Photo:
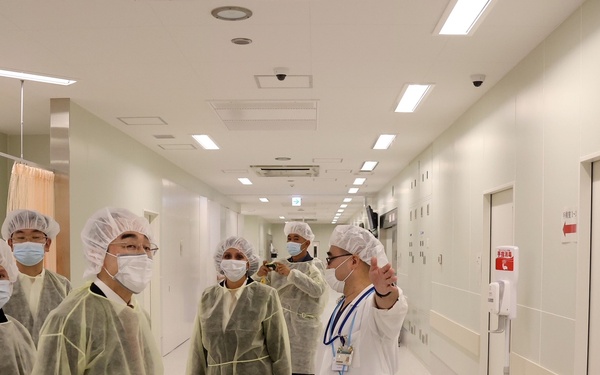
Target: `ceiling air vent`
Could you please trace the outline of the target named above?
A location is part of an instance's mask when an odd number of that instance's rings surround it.
[[[319,165],[256,165],[249,167],[254,170],[256,174],[262,177],[319,177]]]

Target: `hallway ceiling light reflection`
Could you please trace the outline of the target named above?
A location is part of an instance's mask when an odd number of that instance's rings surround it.
[[[207,135],[192,135],[192,136],[204,149],[209,150],[218,150],[219,148],[213,140]]]
[[[449,5],[444,14],[448,14],[442,27],[439,32],[440,35],[465,35],[469,34],[477,22],[484,13],[492,1],[490,0],[457,0],[449,3]],[[451,7],[452,11],[448,11]],[[443,16],[441,20],[445,19]]]
[[[373,147],[373,149],[380,150],[388,149],[394,140],[396,136],[395,134],[383,134],[378,137],[378,139]]]
[[[363,171],[373,171],[378,164],[378,162],[376,161],[365,161],[362,166],[360,170]]]
[[[0,76],[9,78],[13,78],[25,81],[33,81],[61,85],[65,86],[70,85],[78,81],[66,79],[53,77],[34,74],[12,71],[4,70],[0,70]]]
[[[403,113],[410,113],[415,111],[418,106],[425,97],[431,90],[433,86],[432,84],[407,84],[404,89],[402,96],[394,112]]]

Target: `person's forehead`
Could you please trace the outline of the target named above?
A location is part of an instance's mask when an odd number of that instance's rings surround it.
[[[149,241],[147,237],[145,235],[138,232],[132,231],[126,231],[128,232],[124,232],[119,235],[118,239],[124,240],[125,239],[144,240]]]
[[[349,252],[343,249],[333,245],[331,245],[329,251],[330,255],[335,256],[335,255],[348,254]]]
[[[297,238],[301,239],[306,240],[303,236],[297,233],[290,233],[288,236],[288,237]]]
[[[237,255],[239,254],[245,257],[245,254],[241,251],[239,249],[233,248],[228,248],[224,253],[226,254]]]
[[[22,229],[17,230],[12,234],[29,234],[38,233],[43,234],[43,232],[37,229],[24,228]]]

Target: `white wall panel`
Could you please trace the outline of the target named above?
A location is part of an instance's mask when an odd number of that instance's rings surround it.
[[[543,313],[541,319],[540,335],[541,347],[540,363],[542,367],[546,368],[558,374],[574,374],[573,370],[574,366],[574,340],[575,324],[574,320],[561,317],[547,313]]]
[[[523,357],[531,359],[538,363],[540,362],[541,344],[539,338],[541,334],[541,312],[537,309],[528,308],[523,306],[517,306],[517,319],[513,320],[511,333],[512,337],[511,342],[511,351],[518,354]],[[524,252],[520,247],[519,260],[521,261],[519,278],[520,285],[523,281],[522,276],[527,273],[523,267],[522,256]]]
[[[597,92],[600,79],[600,48],[600,32],[598,32],[598,19],[600,19],[600,2],[596,1],[589,1],[583,4],[581,15],[582,21],[581,31],[582,35],[581,54],[580,65],[581,63],[581,74],[580,78],[581,90],[583,94],[580,98],[582,115],[581,120],[582,127],[581,132],[581,155],[584,156],[597,152],[600,148],[600,128],[599,124],[600,114],[600,108],[597,95],[587,94]]]
[[[207,285],[206,275],[201,269],[201,263],[207,259],[207,254],[202,254],[199,244],[200,216],[199,196],[169,181],[165,180],[163,184],[163,193],[161,243],[161,250],[162,324],[163,331],[162,352],[166,355],[190,337],[197,310],[198,295],[202,287]]]

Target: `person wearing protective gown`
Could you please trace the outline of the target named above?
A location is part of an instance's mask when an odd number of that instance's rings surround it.
[[[11,248],[16,259],[19,272],[18,279],[14,286],[12,297],[5,307],[5,312],[21,322],[29,331],[35,344],[37,345],[40,329],[49,313],[60,304],[71,290],[71,285],[69,280],[60,274],[44,268],[44,255],[50,251],[52,240],[60,232],[60,226],[53,218],[33,210],[19,209],[8,213],[1,229],[2,236]]]
[[[35,358],[35,346],[29,333],[23,325],[12,317],[4,313],[3,308],[10,299],[13,291],[13,286],[18,277],[18,270],[10,248],[4,241],[0,240],[0,374],[13,375],[30,375]]]
[[[277,291],[269,286],[254,281],[249,276],[258,270],[259,260],[249,242],[243,238],[234,236],[226,239],[218,245],[214,258],[217,271],[224,274],[225,278],[222,282],[206,289],[202,294],[192,336],[187,368],[187,375],[291,375],[290,347],[287,329]]]
[[[256,275],[278,291],[287,325],[290,341],[293,375],[309,375],[314,374],[316,353],[322,331],[321,317],[328,299],[328,287],[324,277],[325,263],[319,259],[312,257],[309,252],[310,246],[315,237],[309,225],[303,222],[291,222],[285,224],[284,233],[287,238],[287,248],[290,258],[273,261],[274,269],[267,266],[265,261]]]
[[[152,279],[152,258],[158,249],[152,242],[153,238],[148,221],[125,209],[108,207],[99,210],[89,218],[81,233],[84,252],[88,265],[83,277],[91,281],[71,293],[56,309],[51,312],[41,330],[37,356],[32,375],[106,375],[110,374],[129,375],[163,375],[162,357],[151,333],[149,316],[135,300],[133,295],[141,293]]]
[[[337,225],[331,235],[325,274],[326,279],[331,288],[339,293],[343,293],[330,317],[323,335],[323,343],[321,347],[325,352],[318,375],[397,375],[399,370],[399,352],[398,341],[403,322],[408,310],[406,299],[401,289],[395,285],[397,278],[394,270],[387,260],[384,247],[369,231],[354,225]]]

